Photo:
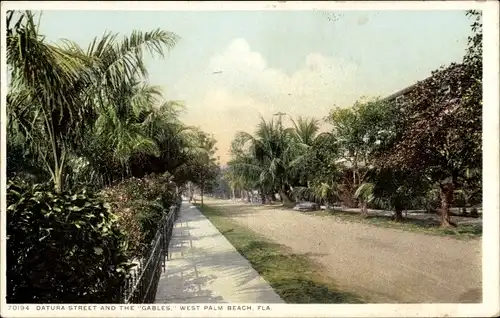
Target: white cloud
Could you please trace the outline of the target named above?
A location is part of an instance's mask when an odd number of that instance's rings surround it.
[[[279,69],[269,68],[266,61],[260,53],[253,52],[246,40],[241,38],[233,41],[225,50],[208,61],[207,69],[200,74],[192,74],[180,79],[175,88],[177,94],[187,102],[188,110],[185,121],[202,126],[204,130],[214,133],[219,142],[220,155],[223,160],[227,159],[226,151],[234,134],[239,130],[253,131],[259,119],[259,114],[267,118],[278,111],[283,111],[294,117],[301,115],[323,118],[334,104],[341,105],[349,105],[359,97],[359,89],[356,85],[358,70],[354,63],[312,52],[306,57],[303,67],[289,75]]]

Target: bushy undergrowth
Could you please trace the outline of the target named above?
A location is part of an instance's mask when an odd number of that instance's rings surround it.
[[[97,194],[83,190],[76,192],[55,193],[50,186],[41,184],[30,185],[20,180],[10,180],[7,187],[7,303],[58,303],[69,302],[76,303],[115,302],[119,289],[130,267],[126,236],[119,227],[118,218],[111,212],[109,207]]]
[[[116,185],[108,188],[103,191],[103,195],[107,201],[111,203],[114,211],[118,216],[118,223],[128,237],[130,252],[135,256],[140,256],[145,248],[152,240],[158,227],[158,223],[165,212],[170,206],[176,202],[175,189],[174,185],[169,182],[168,178],[160,176],[149,176],[145,178],[133,178],[127,179]]]

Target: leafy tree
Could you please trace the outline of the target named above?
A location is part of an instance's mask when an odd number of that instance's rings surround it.
[[[427,184],[422,180],[421,176],[413,171],[407,171],[381,168],[383,169],[372,169],[368,174],[366,182],[362,183],[356,191],[355,196],[360,199],[362,207],[362,215],[367,217],[367,204],[374,204],[385,209],[395,210],[394,219],[397,223],[403,219],[402,211],[421,204],[427,188]]]
[[[334,108],[326,119],[332,126],[332,134],[334,135],[339,148],[339,164],[343,163],[345,171],[352,175],[352,183],[348,180],[344,180],[343,192],[353,197],[355,191],[364,180],[366,175],[374,165],[374,157],[377,150],[391,134],[391,129],[393,118],[391,109],[387,102],[377,99],[362,102],[358,101],[352,107],[346,108]]]
[[[193,129],[188,136],[191,146],[190,148],[186,149],[185,158],[184,162],[178,166],[174,173],[175,179],[178,184],[182,184],[190,182],[190,188],[192,184],[198,187],[201,193],[202,201],[203,206],[203,197],[206,190],[211,191],[215,184],[220,168],[215,155],[217,149],[216,144],[216,140],[211,136],[198,129]]]
[[[235,190],[232,186],[230,177],[229,176],[229,169],[226,167],[220,167],[220,168],[214,182],[211,194],[219,198],[227,199],[232,197],[234,200],[235,196]]]
[[[431,77],[418,83],[397,101],[394,111],[399,113],[398,131],[393,141],[380,158],[381,164],[392,167],[415,170],[428,177],[439,187],[441,203],[441,226],[446,227],[455,225],[451,220],[449,210],[455,189],[462,185],[468,169],[481,169],[482,158],[481,147],[482,128],[481,124],[482,112],[482,32],[481,13],[469,10],[468,15],[474,18],[472,26],[473,35],[470,39],[467,51],[462,64],[452,64],[434,72]]]

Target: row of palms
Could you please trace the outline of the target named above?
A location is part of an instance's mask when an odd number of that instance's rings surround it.
[[[29,11],[19,12],[10,11],[7,15],[7,62],[10,79],[7,101],[8,127],[8,173],[34,177],[39,181],[51,180],[57,192],[84,184],[100,188],[130,176],[141,177],[150,173],[168,173],[180,184],[194,178],[197,158],[213,150],[214,144],[206,144],[207,135],[198,129],[184,125],[178,118],[183,107],[179,102],[163,100],[160,88],[148,84],[144,57],[147,52],[152,57],[163,57],[165,52],[173,48],[179,39],[178,35],[158,29],[148,32],[136,31],[120,40],[116,34],[109,33],[94,39],[86,49],[69,40],[64,40],[57,44],[48,43],[39,32],[35,14]]]
[[[249,199],[254,190],[259,192],[263,204],[275,199],[277,193],[285,206],[292,206],[298,201],[306,200],[329,205],[340,203],[352,207],[360,207],[363,215],[367,216],[367,207],[372,207],[395,210],[395,221],[402,220],[402,211],[408,209],[429,209],[438,207],[439,199],[435,184],[429,177],[408,169],[393,169],[385,167],[380,162],[384,157],[385,145],[393,138],[389,132],[393,114],[389,112],[391,105],[380,100],[376,100],[365,104],[357,104],[348,109],[334,109],[326,120],[331,124],[331,131],[320,133],[320,123],[317,119],[300,117],[296,120],[289,118],[290,125],[285,127],[282,118],[267,121],[262,118],[254,134],[239,132],[232,142],[232,157],[223,175],[223,182],[227,183],[234,199],[236,192],[241,192]],[[469,206],[481,202],[480,169],[469,169],[468,182],[454,192],[465,199],[460,204]]]
[[[263,200],[268,196],[278,192],[286,204],[290,204],[290,184],[296,181],[300,183],[301,166],[306,160],[307,151],[321,139],[317,134],[319,127],[316,119],[300,118],[296,121],[291,120],[295,128],[283,127],[283,120],[280,114],[279,119],[268,121],[262,118],[254,135],[247,132],[239,132],[233,141],[231,151],[233,158],[228,164],[232,168],[227,172],[226,179],[235,187],[259,190]]]

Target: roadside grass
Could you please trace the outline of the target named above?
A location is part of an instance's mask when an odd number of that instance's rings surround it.
[[[359,213],[353,212],[327,210],[329,211],[299,212],[300,213],[306,213],[312,215],[333,217],[340,221],[354,222],[368,224],[388,228],[400,229],[406,231],[417,232],[439,236],[445,236],[463,240],[479,238],[482,237],[482,226],[475,224],[460,224],[455,228],[448,228],[450,229],[441,228],[439,222],[432,218],[426,219],[405,218],[400,222],[394,222],[390,216],[369,215],[364,219]]]
[[[460,240],[466,240],[482,238],[482,224],[460,224],[455,228],[444,229],[440,227],[440,223],[434,218],[430,217],[427,219],[405,218],[400,222],[394,222],[390,216],[374,215],[368,215],[365,219],[357,212],[338,210],[323,210],[321,211],[293,211],[297,213],[302,213],[315,216],[332,217],[341,222],[351,222],[367,224],[387,228],[399,229],[404,231],[415,232],[431,235],[454,238]],[[266,204],[265,209],[293,210],[291,208],[282,206],[281,204]]]
[[[202,209],[199,204],[195,204],[212,223],[251,264],[254,269],[266,280],[286,303],[363,303],[367,301],[354,294],[340,291],[330,278],[323,274],[320,266],[309,259],[304,255],[291,253],[289,249],[282,245],[271,242],[245,227],[239,225],[224,214],[219,208],[204,204]]]

